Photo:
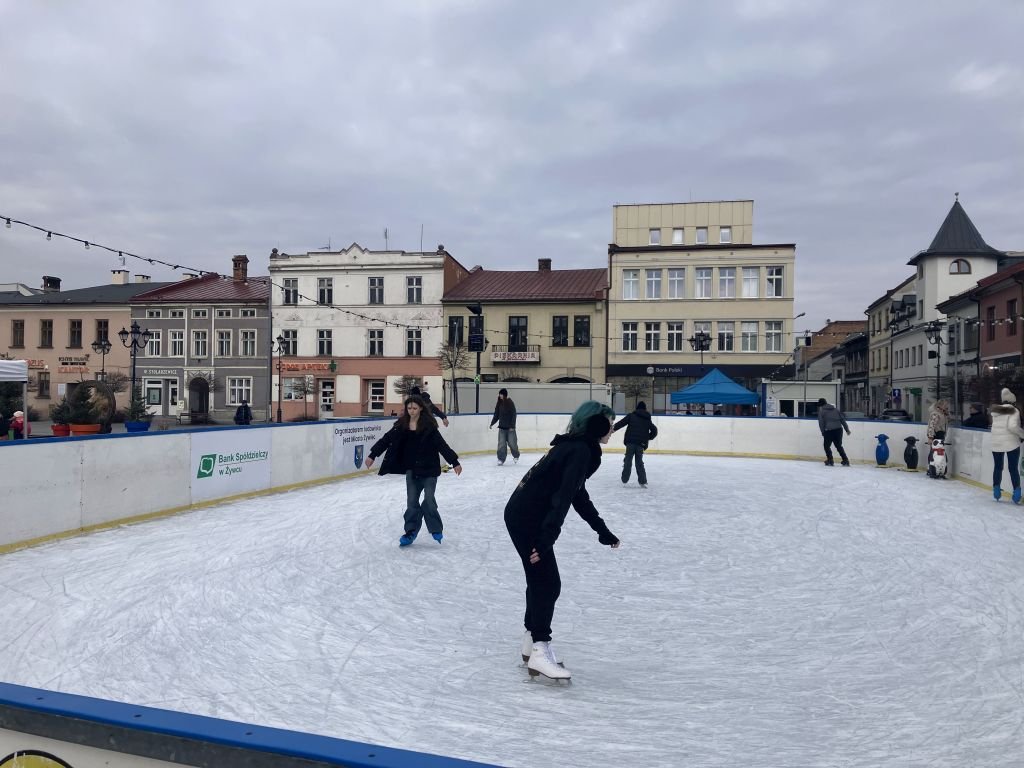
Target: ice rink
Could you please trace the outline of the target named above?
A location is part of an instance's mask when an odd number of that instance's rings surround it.
[[[502,521],[502,507],[537,453],[500,468],[492,457],[469,457],[462,476],[442,475],[437,494],[447,536],[440,546],[423,533],[412,547],[399,549],[405,493],[402,478],[373,476],[255,499],[70,539],[0,557],[0,680],[15,683],[514,766],[724,766],[731,768],[929,766],[1019,767],[1024,761],[1024,509],[961,483],[865,466],[827,468],[812,462],[648,455],[649,490],[618,480],[622,454],[609,454],[588,487],[610,528],[624,542],[617,552],[604,546],[572,511],[556,547],[564,584],[554,621],[554,646],[574,674],[571,686],[530,681],[519,657],[524,579]]]

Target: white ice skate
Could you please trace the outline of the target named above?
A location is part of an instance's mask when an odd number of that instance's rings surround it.
[[[533,677],[540,675],[555,680],[563,679],[567,680],[571,678],[570,671],[559,665],[548,642],[538,642],[533,644],[531,654],[527,663],[529,675]]]
[[[525,631],[523,638],[521,652],[522,659],[524,663],[528,661],[533,652],[534,645],[531,631]],[[549,642],[548,646],[551,656],[559,666],[565,666],[562,662],[558,660],[554,649]]]

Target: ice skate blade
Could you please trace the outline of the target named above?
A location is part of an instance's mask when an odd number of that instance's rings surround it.
[[[564,682],[567,683],[571,682],[571,677],[562,677],[556,678],[550,677],[536,670],[528,668],[528,672],[531,679],[538,679],[545,682],[558,683]],[[563,666],[560,663],[559,666]]]

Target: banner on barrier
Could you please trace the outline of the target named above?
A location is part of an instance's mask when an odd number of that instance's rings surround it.
[[[196,432],[191,434],[191,483],[193,503],[225,497],[269,488],[271,483],[271,430],[232,430],[220,432]]]
[[[364,461],[369,455],[370,449],[392,426],[392,422],[366,422],[342,425],[338,425],[333,428],[333,467],[336,474],[348,474],[363,468]]]

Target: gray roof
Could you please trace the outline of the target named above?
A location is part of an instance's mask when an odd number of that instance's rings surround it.
[[[997,258],[1004,256],[1003,252],[993,248],[987,244],[957,199],[950,210],[928,249],[921,252],[907,263],[914,265],[922,257],[931,255],[936,256],[991,256]]]
[[[171,284],[164,282],[158,283],[148,282],[146,283],[132,283],[121,285],[111,284],[26,296],[15,293],[0,293],[0,304],[36,306],[41,305],[126,304],[135,295]]]

